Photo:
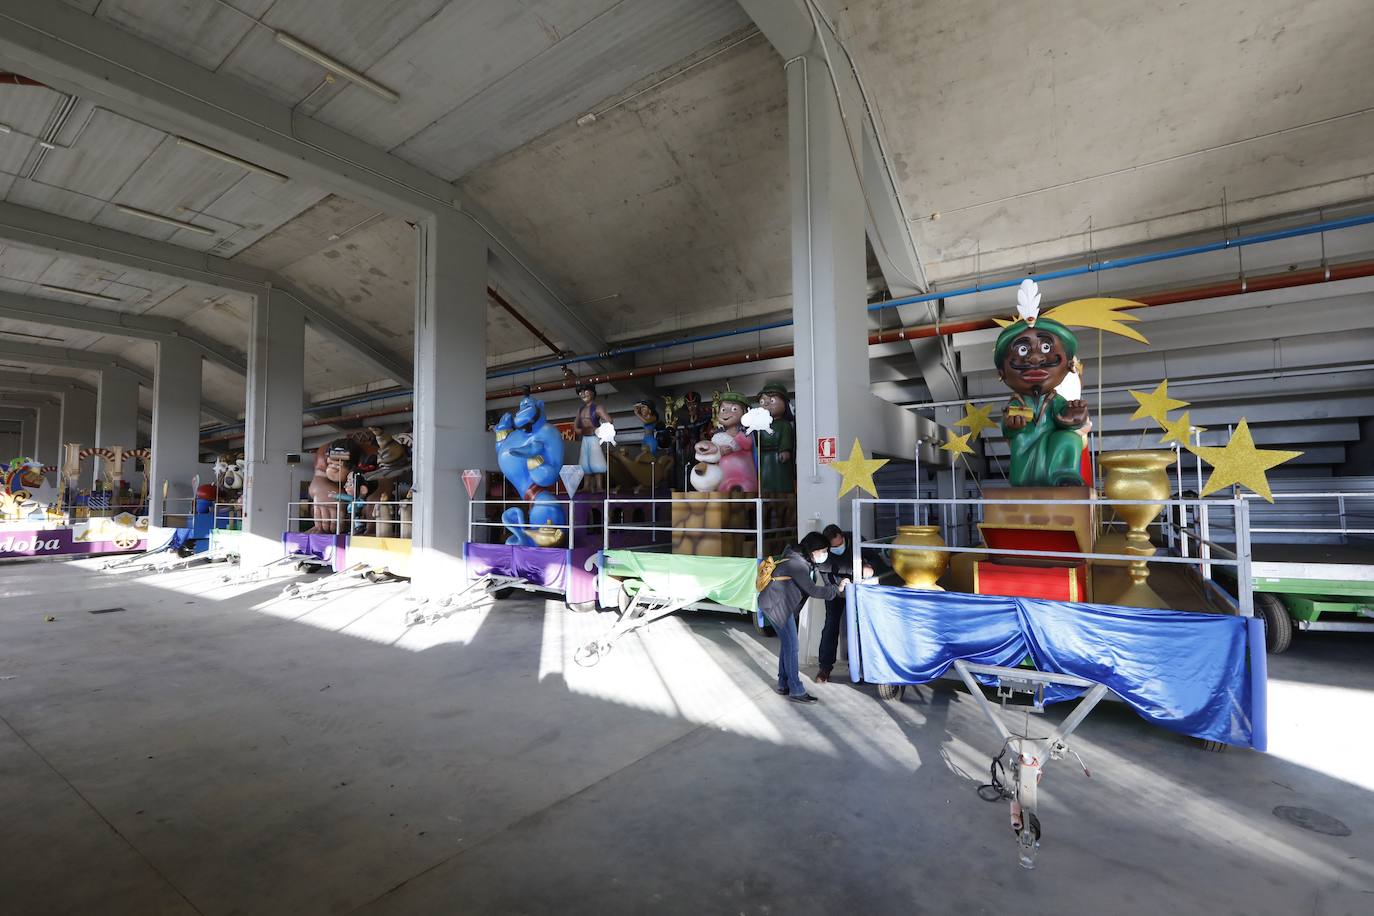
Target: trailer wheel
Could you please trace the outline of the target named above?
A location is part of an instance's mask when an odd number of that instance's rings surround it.
[[[1203,739],[1199,742],[1203,751],[1215,753],[1224,753],[1230,746],[1223,742]]]
[[[1286,607],[1277,596],[1269,593],[1254,593],[1253,598],[1255,614],[1263,620],[1265,632],[1267,650],[1269,654],[1279,654],[1285,652],[1291,645],[1293,633],[1292,622]]]
[[[900,700],[903,690],[903,685],[895,684],[883,684],[877,686],[877,695],[880,700],[888,702],[894,702]]]

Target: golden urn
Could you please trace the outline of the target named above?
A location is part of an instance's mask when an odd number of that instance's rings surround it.
[[[944,551],[903,549],[891,551],[893,569],[909,588],[928,590],[944,590],[935,583],[947,569],[950,555]],[[945,543],[940,535],[938,525],[901,525],[892,545],[908,546],[944,547]]]
[[[1129,450],[1101,453],[1098,464],[1105,470],[1104,492],[1107,500],[1167,500],[1170,496],[1170,484],[1166,469],[1175,461],[1174,451],[1166,450]],[[1152,556],[1156,549],[1149,539],[1148,527],[1161,514],[1163,503],[1142,503],[1131,505],[1116,505],[1110,507],[1127,526],[1125,554],[1144,557]],[[1129,606],[1163,608],[1165,603],[1148,585],[1149,565],[1144,559],[1132,561],[1129,566],[1130,585],[1112,603]]]

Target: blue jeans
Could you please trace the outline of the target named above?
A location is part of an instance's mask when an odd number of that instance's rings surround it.
[[[791,696],[804,696],[807,692],[801,681],[799,671],[799,641],[796,617],[788,614],[784,626],[773,625],[779,642],[778,689],[787,691]]]

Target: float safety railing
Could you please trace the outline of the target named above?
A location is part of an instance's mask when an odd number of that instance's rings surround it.
[[[611,532],[616,531],[664,532],[753,535],[756,558],[763,558],[765,540],[781,535],[795,536],[795,526],[779,528],[765,528],[765,507],[771,505],[793,505],[793,500],[757,496],[740,498],[718,497],[679,499],[670,497],[648,498],[608,497],[603,502],[603,550],[610,549]],[[736,507],[753,507],[754,524],[749,527],[694,527],[658,524],[658,506],[668,505],[671,520],[671,509],[674,504],[695,507],[713,504],[724,504]],[[611,523],[613,506],[646,505],[651,507],[652,519],[649,523]],[[668,546],[665,542],[641,546],[658,547]]]
[[[1200,557],[1179,557],[1157,552],[1151,555],[990,548],[985,546],[947,546],[901,545],[883,541],[861,541],[859,547],[892,551],[908,550],[957,554],[994,554],[1011,557],[1019,556],[1042,559],[1089,560],[1179,564],[1203,569],[1203,579],[1210,579],[1210,566],[1215,565],[1235,567],[1239,593],[1238,610],[1242,616],[1253,617],[1251,543],[1248,499],[1237,497],[1229,499],[1188,499],[1176,498],[1156,500],[1064,499],[1035,500],[1036,505],[1055,506],[1089,506],[1097,508],[1140,505],[1171,507],[1196,506],[1205,522],[1208,508],[1229,508],[1235,521],[1236,547],[1230,556],[1220,557],[1204,531],[1198,539],[1202,548]],[[911,498],[895,499],[855,498],[851,505],[853,531],[860,531],[862,512],[864,506],[916,504],[943,511],[945,507],[1004,505],[1025,506],[1025,499],[987,499]],[[854,579],[861,582],[861,551],[854,551]]]
[[[544,524],[524,523],[508,524],[499,518],[492,520],[486,517],[478,518],[477,507],[492,505],[508,508],[515,506],[524,507],[530,505],[526,501],[497,499],[473,499],[469,501],[467,541],[476,544],[475,529],[482,528],[494,528],[501,529],[518,528],[525,531],[538,531],[544,529],[557,529],[565,531],[567,543],[559,546],[571,549],[575,546],[574,501],[570,499],[559,499],[543,501],[538,504],[551,506],[556,505],[564,508],[566,521],[560,524]]]
[[[376,536],[410,539],[413,528],[413,519],[405,519],[403,513],[407,510],[413,511],[414,504],[411,500],[367,501],[354,502],[339,500],[338,504],[338,517],[333,523],[336,529],[334,533],[347,534],[358,525],[372,526],[372,531],[395,530],[396,534],[380,534]],[[287,522],[289,530],[300,531],[305,527],[313,527],[316,523],[313,512],[314,501],[289,501]],[[377,509],[383,509],[395,514],[392,518],[377,518]]]
[[[195,507],[196,499],[192,497],[177,497],[163,500],[161,508],[161,525],[165,527],[181,528],[190,526],[195,514]]]

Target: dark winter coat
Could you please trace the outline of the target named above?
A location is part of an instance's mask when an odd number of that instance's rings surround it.
[[[813,566],[794,544],[788,547],[774,570],[771,582],[759,595],[759,609],[774,627],[783,625],[789,617],[795,618],[810,597],[826,600],[834,598],[839,592],[834,585],[818,583],[813,577]]]

